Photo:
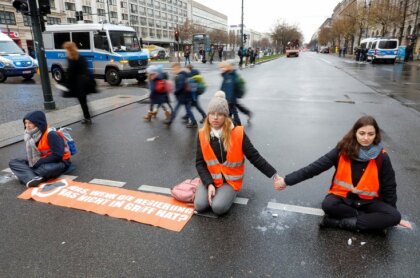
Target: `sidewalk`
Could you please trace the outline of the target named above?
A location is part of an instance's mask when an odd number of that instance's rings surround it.
[[[91,114],[93,117],[140,101],[148,97],[146,95],[142,96],[124,95],[118,95],[111,97],[105,98],[89,102],[89,106]],[[46,112],[47,120],[51,126],[58,127],[66,126],[80,121],[83,117],[80,105],[75,105],[63,109]],[[9,145],[19,142],[23,140],[23,125],[22,120],[18,120],[0,124],[0,148]]]

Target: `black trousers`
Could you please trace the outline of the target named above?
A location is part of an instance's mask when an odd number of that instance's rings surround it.
[[[21,183],[25,184],[32,179],[38,176],[42,177],[47,180],[59,177],[62,174],[67,170],[67,166],[64,162],[50,163],[42,164],[37,168],[32,168],[28,165],[28,161],[25,159],[13,159],[9,162],[9,166],[12,171],[17,177]]]
[[[357,218],[356,228],[361,231],[376,230],[380,230],[397,225],[401,219],[401,215],[396,208],[382,201],[374,199],[375,200],[352,200],[340,197],[332,194],[328,194],[322,203],[322,208],[327,215],[333,218],[339,219],[355,217]]]
[[[85,95],[81,96],[79,96],[77,97],[81,106],[83,113],[85,119],[91,119],[91,117],[87,103],[87,96]]]

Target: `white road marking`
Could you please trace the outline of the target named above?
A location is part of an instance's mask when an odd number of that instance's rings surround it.
[[[109,180],[99,179],[94,179],[89,182],[89,183],[103,185],[111,186],[116,187],[121,187],[125,185],[127,183],[123,182]]]
[[[171,194],[170,189],[170,188],[161,187],[146,185],[141,185],[138,189],[138,190],[143,191],[151,192],[155,193],[159,193],[169,195]],[[235,197],[234,203],[242,205],[247,205],[247,204],[249,200],[250,199],[246,198],[237,197],[236,199]]]
[[[267,206],[267,208],[272,209],[283,210],[287,211],[313,215],[320,216],[324,216],[324,214],[323,210],[315,208],[299,206],[286,204],[281,203],[269,202]]]
[[[9,168],[5,168],[7,169],[3,169],[2,172],[6,172],[13,173],[11,169]]]
[[[74,180],[77,178],[78,178],[78,176],[66,175],[61,175],[59,178],[63,179]]]
[[[329,61],[321,58],[321,60],[329,64],[333,64]]]

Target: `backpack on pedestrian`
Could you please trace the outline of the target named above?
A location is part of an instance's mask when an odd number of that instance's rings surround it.
[[[202,75],[198,74],[191,77],[190,78],[191,81],[195,83],[195,91],[197,95],[200,95],[204,93],[207,87],[207,86]]]
[[[238,74],[236,73],[235,81],[234,92],[236,98],[243,98],[246,92],[245,84],[245,80]]]
[[[63,138],[64,141],[66,146],[70,152],[70,153],[72,156],[78,153],[77,149],[74,140],[69,132],[73,129],[68,127],[64,127],[58,128],[58,129],[54,127],[50,127],[49,130],[57,132],[58,135]]]

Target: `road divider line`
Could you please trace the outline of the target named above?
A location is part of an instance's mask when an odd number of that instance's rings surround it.
[[[269,202],[267,206],[268,209],[274,209],[287,211],[313,215],[320,216],[324,216],[324,214],[323,210],[316,208],[300,206],[285,204],[281,203]]]
[[[329,61],[321,58],[321,60],[331,65],[332,63]]]
[[[77,178],[78,178],[78,176],[66,175],[61,175],[59,178],[63,179],[74,180]]]
[[[117,187],[121,187],[125,185],[127,183],[123,182],[116,181],[101,179],[94,179],[89,182],[89,183],[103,185]]]
[[[13,173],[11,169],[9,168],[5,168],[7,169],[3,169],[2,172],[6,172]]]
[[[143,191],[157,193],[169,195],[171,194],[170,188],[160,187],[148,185],[141,185],[139,188],[138,186],[138,190]],[[235,197],[234,203],[242,205],[247,205],[249,200],[248,198]]]

